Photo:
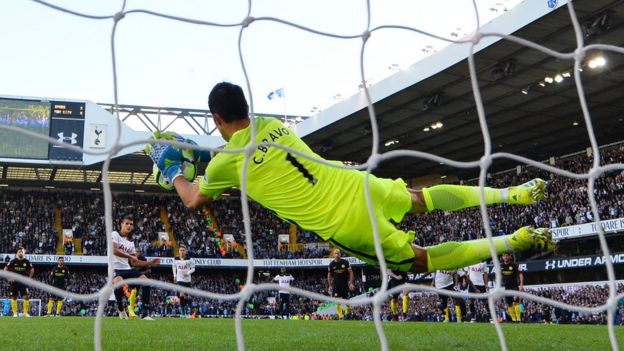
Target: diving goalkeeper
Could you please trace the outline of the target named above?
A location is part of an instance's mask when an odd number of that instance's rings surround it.
[[[283,219],[317,235],[348,253],[372,265],[378,265],[374,247],[373,231],[365,198],[365,172],[331,167],[265,143],[273,143],[289,148],[316,160],[324,160],[316,154],[291,130],[276,119],[257,117],[255,121],[256,130],[255,143],[259,144],[250,155],[246,174],[248,196],[273,212]],[[448,242],[424,248],[413,244],[414,231],[405,232],[396,228],[390,219],[400,222],[406,213],[422,213],[437,210],[452,211],[480,205],[479,187],[451,185],[438,185],[417,190],[409,189],[404,181],[380,178],[369,175],[369,186],[384,256],[389,269],[419,273],[455,269],[468,266],[491,257],[487,240],[483,239],[464,242]],[[241,187],[243,174],[244,152],[228,153],[227,150],[242,149],[250,144],[251,122],[248,113],[249,107],[240,86],[224,82],[216,85],[209,95],[208,104],[215,123],[223,138],[228,142],[224,149],[211,160],[198,184],[193,184],[184,177],[182,149],[154,142],[146,147],[146,152],[173,186],[187,208],[199,208],[219,198],[223,192],[233,187]],[[548,230],[523,227],[512,234],[493,238],[497,253],[538,249],[544,251],[553,250],[553,244]],[[503,203],[522,205],[529,205],[543,199],[545,182],[539,178],[521,185],[503,189],[485,188],[485,197],[487,205]],[[174,134],[171,140],[191,142]],[[157,132],[156,139],[163,136]]]

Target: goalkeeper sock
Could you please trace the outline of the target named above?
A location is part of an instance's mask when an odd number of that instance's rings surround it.
[[[462,321],[462,314],[461,307],[459,305],[455,305],[456,321],[459,323],[463,322]]]
[[[54,299],[50,298],[48,302],[48,306],[47,313],[48,316],[51,315],[53,309],[54,303]]]
[[[351,309],[350,305],[346,305],[345,311],[346,309],[346,315],[349,315],[351,313]]]
[[[465,242],[456,242],[452,241],[429,247],[426,248],[427,254],[427,268],[428,272],[434,272],[437,270],[451,270],[469,266],[473,264],[481,262],[486,259],[491,258],[488,240],[484,238]],[[511,251],[511,247],[508,247],[508,236],[503,236],[499,237],[492,237],[497,255],[506,252]]]
[[[57,316],[61,314],[63,304],[63,300],[61,299],[59,299],[57,303],[56,314]]]
[[[397,315],[398,313],[398,304],[397,300],[393,299],[391,299],[391,309],[392,315]]]
[[[406,293],[405,293],[402,298],[402,309],[403,315],[407,315],[409,306],[409,295]]]
[[[480,203],[480,188],[472,186],[450,185],[437,185],[431,187],[423,188],[422,191],[427,209],[430,212],[434,210],[455,211],[465,208],[478,206]],[[485,199],[486,205],[501,203],[506,201],[506,189],[498,189],[485,187]]]
[[[29,313],[29,299],[24,299],[23,306],[23,315],[25,315]]]
[[[343,318],[343,314],[342,305],[340,304],[337,305],[337,310],[338,318],[341,319]]]
[[[446,307],[445,309],[444,307],[444,312],[445,316],[444,321],[447,322],[449,321],[450,317],[450,311],[448,307]]]
[[[18,313],[18,304],[17,299],[12,299],[11,302],[11,308],[14,315],[17,315]]]

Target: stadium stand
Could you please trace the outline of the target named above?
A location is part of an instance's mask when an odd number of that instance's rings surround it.
[[[55,255],[60,234],[55,226],[55,209],[59,210],[61,227],[72,231],[73,239],[64,243],[64,254],[99,256],[106,255],[102,196],[98,193],[66,190],[22,190],[4,189],[0,194],[0,252],[12,254],[17,246],[24,246],[29,254]],[[244,228],[240,200],[237,196],[225,197],[211,205],[211,220],[202,211],[188,211],[177,198],[166,195],[148,195],[129,193],[119,193],[114,195],[114,219],[129,212],[134,215],[137,223],[131,240],[149,256],[172,257],[177,244],[186,244],[194,258],[243,258],[240,252],[230,247],[224,255],[220,252],[216,233],[230,234],[244,248]],[[499,187],[523,182],[534,177],[543,177],[549,181],[549,196],[537,205],[528,207],[498,206],[488,208],[494,235],[511,232],[523,225],[558,227],[589,223],[594,219],[588,205],[585,182],[547,174],[526,166],[521,172],[512,170],[491,176],[488,185]],[[314,234],[297,230],[296,243],[281,245],[277,235],[290,233],[290,225],[255,203],[249,202],[255,257],[261,259],[293,259],[328,257],[329,244],[320,242]],[[407,216],[399,227],[417,230],[416,243],[425,246],[448,240],[469,240],[485,236],[478,209],[467,209],[456,213],[437,212],[421,216]],[[575,305],[590,307],[604,303],[608,296],[607,286],[583,283],[563,286],[525,286],[530,293]],[[605,313],[586,314],[568,311],[532,301],[523,301],[523,321],[530,323],[549,323],[606,324]],[[597,181],[595,194],[601,219],[616,219],[624,216],[624,171],[605,174]],[[193,277],[195,287],[207,291],[230,294],[239,291],[246,271],[200,268]],[[73,266],[68,290],[81,294],[95,292],[106,283],[104,266]],[[443,319],[437,306],[437,293],[411,292],[410,311],[407,319],[411,321],[439,321]],[[264,291],[255,293],[247,303],[244,313],[253,318],[276,318],[275,292]],[[234,314],[235,302],[196,298],[191,301],[197,317],[230,317]],[[327,294],[326,270],[320,269],[298,270],[293,286],[322,294]],[[152,288],[153,313],[158,316],[176,316],[179,312],[172,292]],[[297,295],[291,302],[291,311],[302,318],[307,315],[314,319],[329,317],[316,314],[321,302]],[[578,173],[588,170],[592,158],[583,152],[556,159],[556,166]],[[570,239],[570,244],[560,245],[556,257],[601,253],[597,244],[587,245]],[[98,304],[67,301],[63,308],[64,315],[94,316]],[[624,145],[620,144],[603,149],[601,163],[624,162]],[[372,273],[365,285],[357,274],[355,295],[380,287],[378,273]],[[371,306],[354,307],[350,319],[372,320]],[[476,321],[488,322],[490,318],[484,299],[476,302]],[[37,265],[35,279],[49,283],[49,266]],[[170,282],[170,269],[160,268],[151,273],[151,278]],[[617,238],[608,237],[610,247],[616,252],[624,252],[624,247]],[[496,306],[498,320],[506,320],[506,310],[502,300]],[[260,270],[254,282],[269,282],[271,273]],[[166,221],[170,226],[173,242],[159,239],[158,233],[168,231]],[[550,283],[554,276],[532,278],[532,284]],[[46,300],[48,295],[33,288],[31,298]],[[616,323],[621,325],[624,318],[624,304],[616,312]],[[0,281],[0,296],[8,296],[8,282]],[[381,314],[384,320],[392,319],[387,305]],[[107,315],[117,315],[112,303],[107,310]],[[620,282],[617,292],[624,292],[624,286]],[[164,222],[161,213],[164,209],[167,216]]]
[[[60,208],[63,228],[72,228],[73,236],[82,244],[79,252],[69,243],[64,251],[80,255],[105,255],[106,249],[104,231],[103,200],[100,194],[90,192],[15,190],[7,190],[0,193],[0,201],[5,204],[0,211],[1,235],[0,252],[12,253],[17,246],[24,246],[29,253],[54,254],[58,235],[54,227],[54,205]],[[203,213],[186,209],[177,198],[166,196],[127,194],[117,194],[114,200],[114,218],[126,213],[132,213],[137,221],[132,239],[148,256],[173,257],[174,243],[158,240],[158,232],[167,231],[160,217],[160,208],[165,206],[175,239],[186,244],[194,257],[241,258],[239,252],[230,248],[222,256],[217,245],[214,230],[210,229]],[[551,177],[544,172],[526,166],[519,175],[513,170],[490,177],[490,185],[497,187],[520,183],[535,177],[543,177],[549,180],[548,197],[535,206],[525,207],[503,205],[488,208],[494,235],[509,233],[524,225],[559,227],[587,223],[594,220],[586,197],[586,183],[555,175]],[[255,203],[250,201],[250,208],[255,257],[266,259],[288,259],[328,257],[329,247],[313,234],[297,230],[297,243],[281,245],[278,241],[278,234],[289,234],[290,225]],[[453,213],[436,212],[421,216],[407,216],[398,226],[406,230],[417,230],[416,244],[426,246],[449,240],[471,240],[485,236],[478,207]],[[596,182],[596,198],[601,219],[615,219],[624,216],[624,173],[614,172],[604,175]],[[244,229],[240,199],[236,197],[226,197],[211,206],[219,231],[224,234],[231,234],[236,242],[244,245]],[[585,172],[591,164],[591,157],[584,152],[556,160],[556,166],[575,172]],[[602,164],[624,162],[624,146],[620,144],[603,149]],[[576,254],[588,253],[587,248],[577,247]],[[595,246],[590,253],[596,253]]]
[[[0,252],[7,253],[14,253],[17,247],[22,246],[26,248],[28,252],[39,254],[53,254],[57,244],[57,234],[53,226],[54,222],[53,203],[50,197],[51,193],[40,191],[19,191],[0,191],[0,224]]]

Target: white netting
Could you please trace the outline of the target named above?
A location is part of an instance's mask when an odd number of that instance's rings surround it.
[[[29,299],[30,303],[29,314],[32,316],[41,316],[42,314],[42,310],[41,299]],[[23,305],[24,301],[24,299],[19,298],[21,299],[17,299],[18,305]],[[6,301],[12,301],[8,299],[0,299],[0,305],[1,305]],[[1,311],[0,314],[1,316]]]
[[[174,16],[146,10],[125,10],[125,0],[120,11],[112,15],[96,16],[70,10],[42,1],[34,0],[41,5],[76,16],[96,20],[112,20],[111,47],[115,104],[118,104],[117,62],[115,41],[118,22],[137,15],[152,16],[167,20],[213,27],[240,27],[238,46],[240,62],[245,76],[245,84],[249,94],[252,119],[254,115],[254,101],[241,44],[243,35],[255,21],[272,21],[292,29],[305,31],[338,40],[362,38],[359,67],[364,95],[367,101],[372,133],[372,151],[367,163],[357,168],[366,170],[368,175],[382,161],[400,157],[412,157],[444,163],[452,167],[469,168],[480,167],[479,185],[481,189],[481,213],[494,265],[500,271],[500,265],[492,240],[492,234],[485,205],[483,189],[488,169],[494,159],[503,158],[526,164],[573,179],[588,179],[587,193],[596,223],[600,220],[594,193],[596,179],[606,171],[624,169],[624,164],[600,165],[600,153],[594,133],[581,79],[580,66],[588,50],[603,50],[624,54],[624,48],[607,45],[584,45],[583,34],[571,2],[567,4],[576,35],[577,49],[572,52],[559,52],[512,35],[476,31],[471,37],[460,40],[450,40],[414,27],[387,25],[376,27],[370,25],[370,3],[366,2],[368,20],[366,29],[362,34],[342,35],[320,31],[273,17],[251,17],[252,0],[248,1],[248,13],[239,21],[232,23],[218,23]],[[416,32],[441,40],[453,43],[467,43],[471,49],[468,60],[472,86],[485,148],[482,158],[478,161],[460,162],[418,151],[398,150],[379,154],[379,132],[374,108],[372,104],[365,78],[364,53],[369,38],[377,32],[388,29],[397,29]],[[577,174],[509,153],[492,153],[491,141],[477,79],[474,58],[474,46],[487,37],[500,37],[534,49],[563,60],[574,60],[574,78],[593,154],[593,165],[587,173]],[[619,349],[614,330],[614,315],[618,300],[624,295],[616,296],[614,269],[611,260],[606,260],[609,291],[608,301],[603,305],[592,308],[571,305],[519,291],[507,291],[502,288],[500,275],[496,276],[496,287],[485,294],[465,294],[416,285],[410,285],[387,289],[387,275],[367,182],[366,187],[366,196],[374,232],[376,254],[379,259],[382,281],[380,290],[372,297],[347,302],[353,306],[373,304],[374,308],[374,321],[382,350],[388,350],[388,345],[381,322],[381,308],[390,293],[397,293],[404,289],[411,291],[419,290],[436,292],[456,297],[487,298],[502,350],[508,350],[505,338],[495,312],[495,301],[505,296],[517,296],[529,300],[545,303],[569,310],[589,313],[608,311],[608,329],[611,346],[615,350]],[[124,284],[149,285],[169,290],[180,291],[194,295],[215,299],[238,301],[235,318],[236,337],[239,351],[245,348],[241,318],[241,314],[246,301],[258,290],[278,290],[278,284],[254,284],[253,250],[248,250],[249,265],[246,284],[238,294],[224,295],[187,288],[159,281],[134,279],[112,285],[113,269],[110,263],[108,271],[108,284],[96,293],[83,295],[67,292],[13,273],[0,272],[0,277],[13,279],[39,289],[80,301],[99,300],[99,305],[94,327],[94,344],[96,350],[101,350],[101,327],[104,308],[112,291]],[[96,152],[71,146],[16,127],[4,126],[0,128],[47,141],[52,144],[61,145],[69,149],[93,155],[108,155],[102,169],[109,262],[112,262],[112,244],[110,234],[113,228],[112,215],[112,197],[108,180],[108,171],[112,156],[125,147],[142,144],[148,141],[123,144],[119,142],[121,122],[117,117],[117,140],[108,151]],[[247,248],[253,248],[247,193],[247,178],[243,175],[241,194]],[[289,292],[315,299],[343,303],[348,301],[333,298],[296,288],[288,288]],[[253,143],[244,149],[227,151],[246,153],[242,174],[247,174],[249,158],[258,145]],[[600,246],[605,257],[610,255],[603,228],[597,224]],[[267,145],[287,150],[302,157],[311,158],[273,143]],[[478,29],[479,19],[476,2],[473,2]],[[252,122],[252,141],[256,133],[255,126]],[[328,166],[341,167],[331,163],[323,163]]]

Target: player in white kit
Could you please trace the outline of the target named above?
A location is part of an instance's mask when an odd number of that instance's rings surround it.
[[[287,290],[279,290],[279,294],[278,298],[279,306],[280,313],[283,318],[289,316],[290,312],[290,292]],[[282,267],[279,274],[273,278],[273,282],[278,282],[279,288],[286,287],[290,287],[291,282],[294,281],[294,277],[286,272],[286,268]]]
[[[470,266],[463,269],[468,272],[465,276],[465,280],[467,284],[470,293],[483,293],[489,290],[488,285],[489,278],[487,266],[484,262],[482,262]],[[469,310],[471,317],[471,322],[475,322],[476,318],[475,299],[469,299]]]
[[[178,250],[179,256],[175,258],[172,266],[174,282],[178,285],[191,288],[191,276],[195,271],[195,264],[193,259],[189,257],[187,249],[185,245],[180,245]],[[190,315],[189,301],[187,297],[183,292],[179,292],[179,294],[181,313],[180,318],[188,318]]]
[[[145,275],[132,267],[143,268],[147,268],[160,264],[160,259],[153,259],[146,261],[141,261],[136,258],[136,255],[134,243],[128,239],[134,228],[134,218],[128,215],[121,219],[119,232],[115,231],[111,232],[113,247],[113,258],[112,262],[114,271],[113,283],[117,283],[125,279],[136,278],[148,279]],[[114,290],[114,293],[120,319],[128,319],[128,315],[123,305],[123,287]],[[148,314],[150,302],[149,299],[150,290],[149,286],[143,286],[144,293],[143,310],[143,320],[153,320]]]
[[[451,271],[441,270],[436,271],[432,285],[436,288],[446,290],[453,291],[458,282],[458,279],[463,279],[464,271],[460,269]],[[449,296],[443,294],[439,294],[440,301],[438,307],[444,315],[444,322],[450,322],[450,312],[448,306],[448,302]],[[466,310],[464,301],[460,298],[453,298],[452,300],[455,306],[456,318],[457,322],[461,323]]]

